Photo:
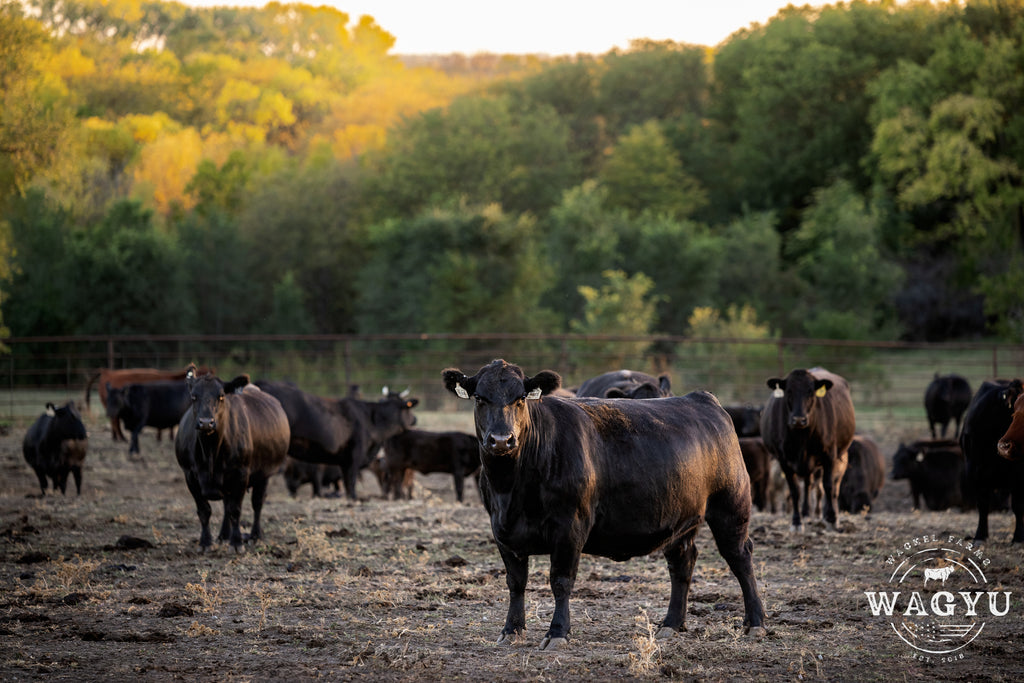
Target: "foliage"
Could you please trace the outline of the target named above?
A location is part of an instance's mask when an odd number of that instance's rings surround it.
[[[651,333],[655,326],[657,297],[651,294],[655,283],[641,272],[631,276],[620,270],[608,270],[603,273],[605,283],[598,289],[587,286],[580,286],[579,291],[585,302],[582,318],[570,321],[570,331],[585,335],[619,335],[643,337]],[[603,358],[606,367],[627,367],[631,361],[640,358],[647,346],[646,342],[623,343],[619,342],[588,343],[580,347]]]
[[[371,18],[303,4],[202,8],[155,0],[0,0],[0,274],[3,314],[14,334],[139,331],[488,332],[615,328],[595,307],[642,294],[650,332],[686,334],[694,309],[750,317],[776,334],[879,339],[933,339],[1019,334],[1021,313],[1015,300],[1024,245],[1024,5],[1016,0],[936,4],[861,0],[818,7],[787,7],[766,23],[741,30],[715,48],[644,39],[604,54],[557,58],[492,55],[394,56],[394,37]]]

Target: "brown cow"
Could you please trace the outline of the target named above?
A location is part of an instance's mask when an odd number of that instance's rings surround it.
[[[85,402],[88,411],[90,407],[90,397],[93,384],[98,382],[98,394],[103,406],[107,406],[107,396],[108,386],[112,388],[121,388],[131,384],[165,380],[184,380],[188,369],[178,370],[163,370],[152,368],[129,368],[117,370],[113,369],[101,368],[96,370],[90,375],[85,391]],[[113,441],[128,441],[121,430],[119,417],[107,414],[111,421],[111,433]],[[214,374],[213,368],[199,367],[196,375]]]

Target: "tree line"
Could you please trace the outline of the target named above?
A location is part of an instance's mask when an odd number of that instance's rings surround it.
[[[486,55],[403,58],[391,53],[394,38],[367,16],[355,20],[333,8],[271,3],[262,8],[189,8],[177,3],[140,0],[0,0],[0,265],[3,323],[11,335],[207,333],[554,332],[935,340],[989,337],[1019,339],[1024,327],[1021,170],[1024,149],[1024,1],[992,0],[946,3],[848,2],[817,8],[791,6],[712,47],[639,39],[626,50],[569,57]]]

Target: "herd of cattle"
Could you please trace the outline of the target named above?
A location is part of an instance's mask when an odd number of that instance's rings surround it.
[[[457,397],[474,401],[475,435],[414,429],[416,399],[386,390],[378,401],[315,396],[288,382],[219,379],[211,369],[192,366],[179,373],[145,369],[97,371],[86,386],[86,404],[94,382],[109,415],[112,439],[125,440],[121,425],[131,432],[129,453],[137,458],[142,428],[174,431],[175,452],[201,523],[200,548],[212,545],[210,501],[223,501],[224,516],[218,539],[240,550],[244,540],[239,523],[243,496],[250,489],[253,518],[249,539],[260,537],[260,513],[270,477],[282,471],[291,494],[308,481],[319,496],[327,485],[355,500],[359,472],[371,468],[387,497],[412,497],[413,472],[453,474],[457,498],[462,502],[464,477],[475,476],[507,574],[509,605],[502,640],[522,631],[525,625],[524,596],[529,555],[550,554],[555,613],[541,648],[558,648],[570,634],[569,601],[581,552],[622,560],[661,549],[670,567],[671,597],[661,636],[683,629],[687,594],[697,552],[692,539],[704,521],[742,589],[747,630],[762,633],[763,610],[752,573],[752,545],[747,534],[752,505],[764,511],[787,505],[795,531],[814,510],[833,529],[839,512],[869,510],[885,481],[885,459],[876,443],[855,431],[855,412],[847,380],[822,368],[798,369],[765,382],[771,392],[764,406],[723,406],[706,391],[673,397],[669,378],[621,369],[589,379],[573,390],[563,388],[558,374],[546,370],[530,378],[519,367],[497,359],[471,377],[454,368],[443,371],[444,386]],[[975,394],[962,376],[937,374],[924,395],[931,438],[900,445],[893,457],[892,479],[909,479],[914,507],[977,509],[976,540],[987,540],[989,510],[1011,507],[1015,516],[1014,542],[1024,542],[1024,387],[1019,379],[985,381]],[[64,493],[69,472],[80,490],[87,434],[73,401],[59,408],[51,404],[25,434],[23,449],[45,495],[48,479]],[[958,439],[945,437],[951,421]]]

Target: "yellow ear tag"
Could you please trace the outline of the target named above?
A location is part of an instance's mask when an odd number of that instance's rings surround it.
[[[821,398],[825,396],[827,391],[826,387],[825,386],[821,386],[816,390],[815,395],[816,397]]]

